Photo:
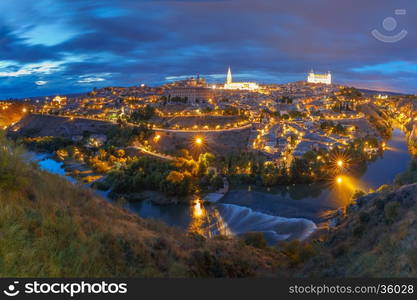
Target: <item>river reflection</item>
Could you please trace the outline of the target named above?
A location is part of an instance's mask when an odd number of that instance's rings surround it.
[[[209,226],[209,215],[206,210],[202,203],[202,201],[198,198],[193,201],[195,202],[190,206],[191,211],[190,215],[192,216],[191,219],[188,230],[191,232],[193,232],[206,236],[206,235],[210,236],[210,232],[205,229]]]
[[[306,185],[293,185],[286,187],[278,187],[272,190],[270,194],[262,191],[250,191],[247,189],[236,190],[228,193],[222,202],[243,206],[272,215],[277,215],[290,218],[298,217],[305,218],[318,222],[322,222],[331,217],[335,210],[345,207],[349,203],[354,192],[358,190],[368,191],[375,190],[382,185],[392,183],[396,175],[404,171],[407,167],[411,159],[407,144],[405,135],[400,129],[396,128],[393,132],[392,137],[388,142],[386,151],[379,157],[367,166],[363,166],[363,170],[362,174],[352,175],[344,175],[336,178],[330,182]]]
[[[220,203],[208,205],[202,203],[201,199],[196,198],[192,205],[175,205],[161,206],[155,205],[148,201],[127,204],[127,208],[143,217],[161,220],[168,224],[209,237],[219,234],[226,235],[237,235],[251,231],[263,232],[269,243],[273,244],[280,240],[293,239],[304,239],[316,229],[315,223],[320,223],[332,217],[335,211],[346,206],[349,202],[353,193],[357,190],[367,191],[392,182],[397,174],[405,170],[411,158],[407,146],[405,136],[401,130],[395,128],[392,139],[387,143],[387,149],[382,156],[370,163],[368,167],[364,166],[362,175],[354,176],[343,175],[335,178],[330,182],[306,185],[279,186],[268,192],[255,190],[251,187],[231,191],[222,199]],[[59,163],[49,158],[43,157],[37,161],[41,168],[56,174],[65,175]],[[64,176],[73,182],[73,178]]]
[[[196,198],[191,206],[191,216],[190,224],[188,228],[189,232],[195,232],[199,234],[207,237],[211,237],[218,234],[225,235],[232,235],[233,233],[229,228],[228,222],[225,222],[218,209],[216,206],[210,206],[206,208],[200,198]]]

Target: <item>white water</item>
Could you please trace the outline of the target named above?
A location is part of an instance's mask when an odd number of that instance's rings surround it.
[[[302,240],[306,238],[317,229],[316,224],[310,220],[301,218],[286,218],[267,214],[255,211],[249,208],[231,204],[217,204],[216,207],[225,224],[227,224],[229,230],[234,234],[239,235],[248,232],[263,232],[268,241],[273,244],[279,241],[286,240],[291,240],[295,239]]]
[[[269,244],[274,244],[279,241],[296,239],[303,240],[316,230],[316,226],[314,222],[310,220],[302,218],[287,218],[266,214],[247,207],[231,204],[218,203],[206,207],[207,223],[202,224],[202,233],[209,236],[219,234],[226,234],[239,235],[249,232],[263,232]],[[184,228],[188,228],[193,219],[188,206],[181,206],[175,205],[162,207],[148,202],[146,203],[133,204],[128,207],[141,216],[147,218],[153,218],[162,220],[173,226],[178,226]],[[40,168],[46,171],[60,175],[73,183],[77,182],[74,178],[65,175],[65,171],[62,168],[62,162],[58,162],[46,155],[42,154],[31,153],[29,159],[37,162]],[[96,192],[107,199],[106,193],[98,191]]]

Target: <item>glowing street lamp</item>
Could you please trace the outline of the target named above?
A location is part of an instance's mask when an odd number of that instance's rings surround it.
[[[336,180],[338,184],[342,184],[343,181],[342,177],[339,176],[339,178],[338,176]]]
[[[195,144],[199,146],[203,144],[203,139],[200,137],[196,137],[195,140]]]
[[[158,133],[154,138],[154,142],[157,143],[161,138],[161,137]]]
[[[342,160],[338,160],[337,162],[337,166],[341,168],[343,167],[344,163]]]

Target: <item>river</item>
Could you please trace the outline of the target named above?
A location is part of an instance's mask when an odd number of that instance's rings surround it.
[[[366,172],[361,177],[343,176],[343,182],[334,182],[306,185],[296,185],[277,187],[270,192],[253,190],[249,187],[229,191],[219,203],[206,205],[197,200],[193,205],[178,205],[158,206],[146,201],[127,205],[128,209],[145,218],[150,218],[161,220],[169,225],[200,233],[206,236],[212,236],[220,233],[225,235],[238,234],[254,231],[263,232],[270,245],[280,240],[304,239],[317,229],[316,224],[326,221],[333,216],[335,211],[347,205],[353,193],[359,189],[367,191],[371,189],[375,189],[384,184],[390,184],[398,173],[403,172],[407,167],[411,159],[404,133],[399,129],[394,129],[392,137],[387,143],[387,148],[383,155],[368,165]],[[61,163],[41,155],[37,155],[39,166],[44,170],[64,176],[74,183],[74,178],[66,176]]]

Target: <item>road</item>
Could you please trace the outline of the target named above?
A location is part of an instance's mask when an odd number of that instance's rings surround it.
[[[175,159],[175,157],[169,155],[152,152],[148,150],[143,147],[135,146],[131,146],[129,147],[134,148],[142,152],[151,156],[165,160],[174,161]]]
[[[210,132],[224,132],[237,131],[249,128],[253,127],[252,126],[252,124],[247,124],[247,125],[239,127],[235,127],[226,129],[206,129],[208,130],[202,129],[174,129],[157,128],[155,127],[150,129],[154,131],[177,133],[182,132],[194,133],[205,132],[205,133]],[[84,117],[68,115],[64,116],[57,115],[59,116],[44,114],[36,114],[38,115],[42,115],[72,119],[70,118],[85,120],[89,120],[105,122],[116,124],[118,123],[116,121],[106,120],[95,118]],[[133,126],[139,126],[136,124],[127,122],[128,125]]]

